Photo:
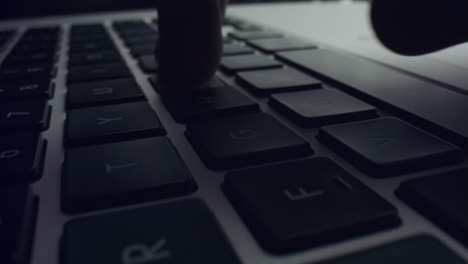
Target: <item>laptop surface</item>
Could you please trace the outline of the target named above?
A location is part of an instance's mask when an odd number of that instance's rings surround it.
[[[0,172],[2,176],[1,227],[8,240],[0,238],[4,263],[59,264],[84,263],[285,263],[466,263],[468,259],[466,219],[467,168],[466,163],[468,129],[463,119],[468,106],[466,44],[433,54],[410,58],[395,55],[385,50],[374,37],[367,21],[368,3],[349,1],[251,4],[229,6],[223,31],[226,37],[221,67],[207,93],[184,95],[176,102],[159,98],[157,77],[158,66],[154,59],[154,44],[158,38],[157,15],[147,0],[122,3],[81,2],[75,6],[58,4],[41,7],[32,13],[3,12],[1,22],[0,65],[0,99]]]

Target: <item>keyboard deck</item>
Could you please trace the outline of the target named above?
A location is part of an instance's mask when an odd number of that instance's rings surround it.
[[[2,188],[0,195],[0,230],[1,262],[10,264],[139,263],[355,263],[459,263],[468,262],[468,217],[466,207],[468,188],[466,163],[467,127],[464,123],[445,122],[444,116],[432,110],[443,100],[468,101],[456,93],[382,65],[280,32],[231,17],[226,20],[223,56],[219,72],[205,90],[161,98],[157,76],[159,66],[154,57],[158,35],[157,20],[148,12],[142,17],[116,15],[114,19],[5,29],[0,30],[0,165]],[[433,100],[429,103],[413,101],[415,95]],[[408,97],[401,97],[403,88]]]

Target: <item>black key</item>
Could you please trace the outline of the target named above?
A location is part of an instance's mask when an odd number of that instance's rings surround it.
[[[111,41],[109,35],[105,34],[104,35],[100,34],[95,34],[97,35],[91,34],[87,34],[89,35],[71,35],[69,40],[70,44],[86,43],[93,42]]]
[[[138,46],[152,44],[154,45],[159,39],[159,36],[154,36],[139,36],[132,38],[127,38],[125,41],[126,45],[131,47],[136,46]]]
[[[106,29],[105,28],[102,24],[85,24],[81,25],[73,25],[70,30],[70,34],[73,35],[106,35],[107,33]]]
[[[274,38],[272,39],[262,39],[252,40],[248,41],[248,44],[265,52],[271,53],[273,52],[290,50],[309,49],[314,49],[318,47],[311,43],[297,39],[293,38]]]
[[[27,133],[20,133],[14,134],[6,133],[2,133],[0,140],[0,171],[2,172],[0,176],[0,182],[15,182],[28,183],[36,180],[40,178],[42,174],[47,143],[39,134]]]
[[[412,264],[416,263],[435,264],[445,263],[450,264],[464,264],[466,262],[440,242],[432,237],[424,235],[408,238],[381,246],[376,247],[324,262],[320,262],[320,264],[349,264],[353,263],[366,264],[393,264],[397,263],[402,264]]]
[[[22,79],[43,78],[51,78],[54,72],[52,64],[25,64],[27,65],[9,66],[4,66],[0,67],[0,79]]]
[[[259,109],[258,105],[245,95],[241,93],[234,88],[225,85],[215,88],[202,90],[199,92],[195,92],[182,96],[180,94],[175,96],[172,100],[163,96],[166,107],[177,121],[184,121],[202,118],[206,118],[217,117],[225,115],[239,114],[258,111]]]
[[[65,225],[62,248],[63,264],[77,264],[88,263],[97,260],[103,263],[121,263],[125,264],[150,263],[187,263],[240,264],[239,260],[230,246],[217,221],[208,208],[202,201],[194,199],[174,202],[153,206],[146,207],[74,220]]]
[[[192,122],[187,125],[186,135],[190,142],[201,158],[210,168],[222,168],[290,158],[303,156],[313,153],[308,142],[275,119],[272,116],[262,113],[250,114],[207,120]]]
[[[122,61],[121,57],[117,52],[113,51],[105,51],[101,52],[94,52],[83,54],[70,55],[69,60],[69,66],[85,66],[91,64],[106,64],[120,62]]]
[[[155,113],[148,103],[144,102],[138,102],[136,103],[130,103],[106,106],[78,109],[69,111],[66,124],[66,144],[69,146],[74,146],[86,144],[92,144],[134,139],[136,138],[156,136],[165,134],[163,127]]]
[[[248,40],[257,39],[274,38],[278,38],[282,37],[282,34],[276,32],[266,31],[236,31],[234,32],[230,32],[228,35],[233,38],[240,40]]]
[[[9,54],[3,63],[3,65],[7,65],[28,64],[35,64],[39,63],[50,64],[54,62],[56,58],[55,53],[56,52],[44,51],[42,52],[22,53],[16,52],[18,53],[13,53]]]
[[[83,53],[96,52],[107,51],[115,49],[115,45],[110,41],[103,41],[101,42],[85,42],[81,43],[73,44],[70,45],[69,53],[72,54]]]
[[[216,88],[225,87],[226,85],[225,83],[221,81],[218,77],[215,76],[202,87],[198,87],[199,90],[207,90]],[[161,86],[163,86],[164,85],[160,83],[157,75],[152,75],[149,79],[156,92],[160,93],[163,91],[173,91],[170,89],[165,89],[161,90]],[[176,91],[175,95],[171,94],[163,95],[163,97],[172,97],[174,96],[176,100],[182,100],[186,99],[186,96],[182,97],[179,95],[181,94]]]
[[[25,129],[44,130],[48,127],[50,118],[51,108],[45,100],[40,100],[36,101],[30,101],[20,102],[4,103],[0,104],[0,127],[6,129],[21,130]]]
[[[153,73],[159,71],[159,64],[156,60],[154,55],[147,55],[143,56],[140,56],[138,59],[138,63],[140,67],[144,72],[149,73]]]
[[[468,210],[466,210],[466,201],[468,201],[468,170],[464,169],[459,171],[447,172],[439,175],[420,178],[404,182],[397,191],[397,195],[403,200],[461,242],[468,246]]]
[[[230,55],[249,54],[254,53],[254,50],[251,48],[250,47],[233,43],[235,44],[224,44],[223,49],[223,55]]]
[[[131,77],[131,73],[127,67],[124,63],[114,63],[110,64],[102,64],[91,66],[85,66],[75,67],[69,70],[68,75],[67,82],[70,83],[78,82],[99,80],[112,79]]]
[[[462,150],[395,118],[381,118],[377,119],[344,124],[328,126],[321,128],[318,135],[319,139],[349,159],[349,161],[356,163],[359,168],[369,172],[371,177],[383,177],[396,175],[416,170],[426,169],[463,160],[463,154]]]
[[[224,191],[261,245],[270,251],[283,252],[316,246],[378,231],[398,225],[400,222],[396,208],[368,188],[331,160],[324,158],[316,158],[270,166],[231,172],[226,175],[223,185]]]
[[[114,80],[91,82],[72,84],[68,86],[67,99],[67,108],[86,107],[107,104],[113,104],[122,103],[141,100],[145,100],[145,97],[139,85],[132,79],[118,79]]]
[[[46,42],[48,41],[40,42],[33,41],[29,42],[21,42],[21,41],[17,43],[12,51],[12,53],[18,54],[25,53],[45,52],[49,52],[51,53],[55,52],[57,47],[57,43],[55,42]]]
[[[251,71],[241,72],[237,74],[237,81],[249,88],[254,92],[263,95],[270,93],[279,92],[309,88],[321,88],[321,82],[316,79],[296,70],[288,68],[281,68],[279,69],[274,69]]]
[[[150,36],[155,37],[159,36],[158,32],[156,30],[152,29],[130,29],[132,30],[128,30],[120,32],[120,36],[124,39],[125,42],[128,39],[140,37],[146,37]]]
[[[229,72],[252,70],[270,68],[275,68],[282,67],[282,64],[275,60],[269,57],[263,55],[257,54],[248,54],[250,55],[227,56],[223,57],[221,63],[221,68],[226,71]]]
[[[30,99],[31,98],[45,99],[53,97],[54,84],[50,81],[45,79],[40,79],[38,80],[31,80],[9,81],[4,81],[0,86],[0,100]]]
[[[395,110],[425,124],[425,128],[443,136],[452,141],[456,141],[462,144],[468,144],[468,122],[461,122],[457,117],[462,113],[468,113],[468,97],[460,96],[459,93],[413,77],[362,58],[351,56],[320,49],[316,50],[295,51],[279,53],[278,57],[303,69],[330,79],[347,89],[379,103],[383,106]],[[421,100],[422,96],[431,100]]]
[[[318,127],[323,125],[361,120],[377,117],[377,112],[375,108],[352,97],[338,91],[329,89],[318,89],[316,90],[311,90],[277,94],[271,96],[269,103],[275,108],[300,125],[307,127]]]
[[[31,191],[28,185],[9,185],[0,187],[0,219],[3,221],[0,221],[0,263],[5,264],[20,264],[29,263],[35,223],[37,214],[37,197],[33,196]]]
[[[186,194],[194,191],[196,186],[188,170],[169,140],[163,137],[145,139],[71,149],[66,152],[65,173],[62,182],[62,207],[66,213],[74,213],[83,211],[122,205]]]
[[[156,43],[151,43],[153,44],[146,44],[142,45],[134,46],[131,47],[131,52],[132,56],[137,57],[143,56],[146,55],[154,55],[155,53],[156,47]]]

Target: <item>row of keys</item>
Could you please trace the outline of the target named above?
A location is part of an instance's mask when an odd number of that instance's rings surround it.
[[[104,26],[100,24],[91,24],[87,25],[80,25],[72,26],[70,31],[69,50],[69,71],[67,79],[68,84],[109,79],[126,78],[130,78],[131,74],[128,68],[119,53],[115,45],[108,34]]]

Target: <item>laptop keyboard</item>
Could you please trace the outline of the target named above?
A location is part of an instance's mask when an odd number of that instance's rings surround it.
[[[0,262],[10,264],[39,263],[29,260],[40,199],[29,186],[41,180],[46,166],[47,148],[63,148],[64,156],[48,158],[63,162],[60,183],[60,210],[71,219],[64,224],[58,260],[62,264],[87,263],[255,263],[237,252],[243,242],[229,237],[223,229],[229,222],[214,213],[204,197],[196,194],[206,188],[203,176],[193,170],[186,156],[194,155],[199,166],[225,175],[217,189],[225,196],[227,207],[235,213],[259,246],[267,252],[275,254],[293,253],[389,232],[397,232],[408,220],[401,216],[396,201],[401,201],[415,212],[463,245],[468,247],[468,211],[465,207],[468,191],[465,151],[468,135],[465,124],[447,123],[437,111],[442,100],[433,100],[431,107],[400,96],[394,89],[403,89],[412,96],[457,100],[454,93],[370,61],[342,53],[234,18],[228,18],[225,25],[231,29],[224,39],[224,54],[219,71],[204,91],[166,97],[156,102],[151,101],[115,40],[116,35],[154,89],[151,93],[159,94],[157,53],[158,21],[129,20],[115,21],[108,26],[101,24],[73,25],[69,28],[51,27],[27,29],[4,58],[0,67],[0,231]],[[397,239],[335,259],[327,258],[324,263],[467,263],[433,235],[422,234]],[[65,91],[66,120],[62,121],[63,137],[61,146],[48,146],[48,138],[41,133],[50,129],[52,111],[58,111],[53,103],[58,91]],[[65,87],[56,86],[58,55],[60,48],[67,51]],[[378,185],[402,176],[400,188],[385,188],[385,194],[368,186],[370,178]],[[187,146],[182,148],[172,143],[174,124],[182,127]],[[0,51],[8,46],[15,35],[15,31],[0,31]],[[160,102],[170,115],[170,123],[153,107]],[[399,251],[411,252],[411,257],[403,258]],[[464,109],[458,109],[452,115],[459,118]]]

